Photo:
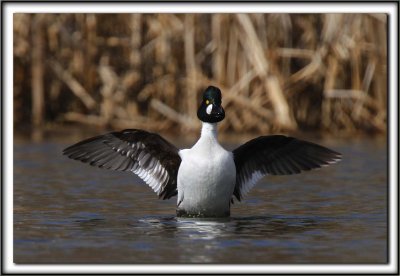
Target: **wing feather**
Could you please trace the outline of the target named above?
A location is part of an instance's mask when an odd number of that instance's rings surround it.
[[[264,176],[268,174],[278,175],[297,174],[302,171],[306,171],[335,163],[341,159],[341,154],[332,150],[316,144],[291,137],[280,135],[273,135],[271,136],[262,136],[254,139],[242,145],[233,151],[237,174],[234,192],[234,196],[240,201],[243,196]]]
[[[181,161],[177,148],[159,135],[141,130],[135,129],[127,129],[120,132],[113,132],[83,140],[63,150],[63,154],[72,159],[78,160],[100,168],[121,171],[130,171],[138,175],[143,180],[157,193],[160,198],[167,199],[177,194],[177,174]]]

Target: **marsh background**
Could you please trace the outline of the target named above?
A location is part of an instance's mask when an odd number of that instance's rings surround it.
[[[14,14],[14,261],[40,263],[54,262],[147,263],[167,262],[186,263],[194,262],[279,263],[386,263],[387,203],[387,18],[385,14]],[[160,133],[178,146],[189,146],[196,140],[200,127],[196,114],[202,91],[211,84],[222,89],[226,118],[219,126],[220,138],[226,147],[233,148],[255,136],[281,133],[315,141],[343,153],[345,159],[337,165],[317,172],[293,177],[265,178],[243,202],[234,206],[234,218],[224,222],[181,222],[174,217],[174,201],[158,201],[150,189],[134,176],[98,170],[63,158],[60,153],[64,147],[85,138],[108,131],[126,128],[139,128]],[[181,252],[176,254],[177,242]]]

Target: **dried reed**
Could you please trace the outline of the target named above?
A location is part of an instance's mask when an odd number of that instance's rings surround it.
[[[150,130],[165,130],[184,131],[197,130],[201,126],[196,119],[196,111],[201,91],[210,84],[220,87],[223,92],[223,102],[228,112],[221,129],[227,132],[252,132],[265,133],[274,131],[315,130],[331,133],[386,132],[387,108],[387,17],[381,14],[150,14],[14,14],[14,119],[16,126],[28,122],[39,128],[46,122],[74,122],[113,128],[138,127]]]

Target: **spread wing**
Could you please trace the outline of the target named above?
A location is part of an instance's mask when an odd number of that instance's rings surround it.
[[[63,154],[72,159],[79,160],[90,165],[112,170],[123,171],[130,171],[136,174],[143,180],[157,193],[160,198],[167,199],[177,194],[177,175],[181,160],[178,154],[178,149],[159,135],[141,130],[135,129],[129,129],[119,132],[113,132],[87,139],[64,149]]]
[[[294,174],[335,163],[341,159],[341,154],[319,145],[309,142],[296,139],[296,138],[279,135],[263,136],[254,139],[242,145],[233,151],[237,174],[236,175],[236,183],[234,191],[234,196],[240,201],[243,196],[264,176],[268,174],[277,175],[283,175]]]

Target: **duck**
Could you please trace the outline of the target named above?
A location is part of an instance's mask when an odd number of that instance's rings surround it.
[[[183,149],[178,148],[158,134],[140,129],[128,129],[108,133],[83,140],[64,149],[63,154],[72,159],[97,167],[110,170],[132,172],[138,176],[157,194],[160,199],[169,199],[177,195],[176,213],[177,217],[229,217],[231,205],[236,201],[241,201],[257,182],[267,175],[286,175],[295,174],[327,166],[341,160],[341,154],[318,144],[283,135],[273,135],[261,136],[248,141],[231,151],[226,150],[218,141],[217,132],[217,126],[225,117],[225,112],[222,106],[222,95],[220,89],[214,86],[209,86],[204,90],[201,103],[197,111],[197,116],[202,124],[201,133],[198,140],[191,148]]]

